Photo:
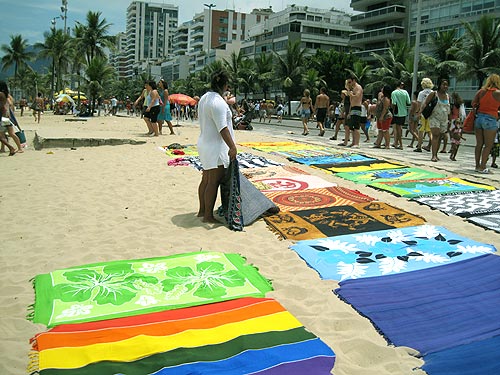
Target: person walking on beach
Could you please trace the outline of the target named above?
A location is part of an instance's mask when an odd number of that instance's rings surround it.
[[[390,139],[390,135],[389,131],[392,120],[392,114],[389,110],[391,106],[391,94],[392,92],[390,87],[386,85],[382,89],[378,96],[377,105],[375,111],[375,116],[377,119],[377,127],[378,131],[377,138],[375,142],[374,148],[382,148],[381,143],[383,139],[385,142],[384,148],[389,150]]]
[[[362,119],[362,113],[361,109],[363,96],[363,87],[357,82],[357,78],[354,76],[350,76],[346,81],[347,96],[349,97],[350,101],[350,110],[347,118],[347,122],[349,129],[352,134],[352,143],[348,146],[354,148],[359,148],[360,134],[360,130]],[[348,136],[346,135],[345,145],[347,145],[348,140]]]
[[[16,152],[15,148],[11,145],[9,143],[5,133],[9,131],[8,129],[13,127],[9,119],[9,107],[8,98],[9,94],[7,85],[4,81],[0,81],[0,112],[1,116],[0,129],[0,140],[1,144],[9,149],[9,156],[14,156]]]
[[[408,112],[408,106],[410,106],[411,102],[408,92],[404,88],[404,82],[400,82],[397,88],[392,92],[391,97],[393,112],[394,113],[393,122],[395,124],[394,129],[394,140],[393,147],[397,149],[403,149],[402,138],[402,127],[405,123]]]
[[[329,97],[326,93],[326,87],[320,87],[320,93],[317,95],[315,103],[317,124],[320,130],[319,136],[323,136],[325,132],[325,122],[328,110],[330,105],[330,101]]]
[[[158,124],[157,121],[160,110],[160,97],[156,88],[156,83],[153,81],[148,81],[145,85],[148,92],[147,99],[148,105],[145,110],[144,115],[144,119],[148,125],[148,129],[150,129],[150,133],[147,134],[150,136],[158,136],[159,134]]]
[[[303,128],[303,132],[302,135],[306,135],[305,136],[309,134],[309,130],[307,125],[310,117],[314,110],[314,109],[310,95],[310,91],[308,89],[304,89],[303,96],[300,101],[301,112],[301,116]]]
[[[422,152],[422,148],[423,149],[430,152],[430,147],[432,139],[430,128],[429,119],[427,119],[421,115],[421,112],[424,108],[422,104],[431,92],[434,85],[430,78],[423,78],[421,82],[422,91],[419,92],[417,99],[418,107],[419,105],[418,111],[416,114],[420,119],[420,124],[418,135],[418,140],[417,145],[414,152]],[[428,134],[429,138],[429,143],[427,147],[422,147],[422,145],[425,134]]]
[[[203,168],[201,181],[198,188],[199,208],[197,216],[201,218],[203,222],[210,223],[218,223],[214,216],[214,208],[217,197],[218,190],[225,173],[225,169],[229,167],[229,162],[236,158],[237,150],[234,139],[234,133],[232,125],[232,114],[230,109],[223,97],[223,93],[228,90],[229,83],[229,78],[227,73],[223,71],[217,71],[212,74],[211,81],[211,90],[204,94],[201,98],[198,105],[200,129],[200,135],[198,139],[197,146],[200,160]]]
[[[448,90],[449,84],[447,79],[441,79],[438,83],[438,87],[437,91],[432,91],[427,97],[423,104],[422,108],[424,108],[437,96],[437,103],[428,119],[432,137],[431,138],[431,148],[432,154],[431,161],[436,162],[439,160],[438,153],[441,141],[447,131],[448,133],[451,122],[451,112],[449,96],[447,92]]]
[[[0,81],[0,92],[2,95],[0,104],[1,106],[1,112],[2,116],[6,118],[5,123],[2,117],[2,122],[1,125],[3,132],[7,132],[9,136],[13,140],[17,147],[17,150],[14,150],[15,153],[23,153],[24,151],[17,135],[16,134],[17,129],[15,128],[14,124],[11,120],[10,107],[10,103],[12,99],[9,100],[10,95],[7,83],[3,81]],[[3,145],[9,148],[11,155],[12,151],[10,144],[8,142],[6,143],[2,140]],[[6,140],[5,133],[3,136],[4,140]],[[14,121],[16,121],[15,118],[14,116]],[[5,99],[2,98],[5,97]],[[13,100],[12,103],[13,106]]]
[[[419,116],[416,115],[419,109],[419,105],[417,99],[418,95],[418,91],[413,92],[413,99],[411,102],[409,113],[409,124],[408,129],[406,134],[407,136],[409,132],[412,136],[412,139],[408,147],[413,148],[414,141],[418,141],[418,134]]]
[[[33,115],[38,124],[39,122],[40,124],[41,115],[43,111],[44,105],[44,101],[42,97],[42,93],[38,93],[37,99],[36,97],[33,104]]]
[[[342,125],[344,125],[345,119],[345,109],[346,95],[347,91],[342,89],[341,94],[341,99],[337,106],[336,105],[335,112],[336,118],[334,127],[335,127],[334,135],[328,139],[332,140],[337,140],[338,134]]]
[[[161,78],[158,83],[158,92],[160,97],[161,103],[161,108],[160,112],[158,116],[158,120],[159,134],[162,134],[163,123],[166,122],[168,126],[170,131],[170,135],[175,135],[172,122],[172,118],[170,110],[169,93],[168,88],[168,84]]]
[[[453,121],[452,125],[449,132],[450,134],[450,141],[451,145],[450,154],[450,158],[452,161],[456,161],[456,156],[458,152],[458,150],[462,140],[467,140],[463,137],[463,133],[462,122],[458,119],[455,121]]]
[[[498,111],[500,107],[500,76],[497,74],[491,74],[487,79],[486,83],[476,94],[472,102],[472,107],[475,108],[479,107],[476,112],[476,118],[474,124],[474,130],[476,138],[475,155],[475,168],[476,172],[486,174],[491,173],[486,166],[488,158],[494,143],[495,136],[497,129]]]

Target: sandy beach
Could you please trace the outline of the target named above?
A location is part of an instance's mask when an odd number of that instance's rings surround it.
[[[70,117],[45,114],[40,124],[35,123],[33,117],[26,115],[18,119],[27,134],[28,146],[24,153],[9,158],[6,153],[0,154],[0,169],[2,173],[0,204],[3,227],[0,253],[4,269],[0,276],[0,301],[2,308],[0,327],[0,374],[24,374],[28,363],[29,339],[46,328],[26,320],[27,307],[35,300],[30,280],[36,275],[67,267],[112,260],[146,258],[202,250],[240,253],[273,283],[274,291],[267,295],[276,299],[335,352],[336,362],[333,372],[337,375],[379,375],[424,374],[419,370],[413,370],[424,363],[411,348],[389,346],[368,321],[332,293],[339,283],[324,280],[289,248],[291,241],[281,241],[267,227],[262,219],[245,228],[245,232],[233,232],[222,225],[203,224],[196,215],[198,209],[197,188],[201,173],[190,167],[168,167],[169,157],[158,148],[172,143],[195,144],[199,130],[196,122],[182,122],[175,128],[176,136],[145,137],[146,126],[139,117],[97,117],[82,121],[64,121]],[[301,169],[348,188],[354,189],[423,217],[431,224],[440,225],[469,238],[494,245],[500,250],[500,234],[474,225],[457,216],[449,216],[414,202],[347,181],[301,164]],[[32,142],[35,132],[60,136],[134,139],[146,143],[111,146],[33,149]],[[237,142],[265,142],[271,139],[269,135],[259,132],[257,124],[255,131],[237,131]],[[239,151],[252,152],[290,165],[288,160],[239,146]],[[498,173],[490,179],[484,176],[475,180],[499,188]],[[284,132],[282,136],[273,140],[284,140],[292,137]],[[453,176],[471,179],[471,174]],[[298,139],[302,141],[314,141],[313,137]],[[425,167],[431,169],[430,160]]]

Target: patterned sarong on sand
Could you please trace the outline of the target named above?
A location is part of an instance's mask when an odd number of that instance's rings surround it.
[[[284,191],[276,190],[263,192],[265,195],[279,207],[281,211],[293,211],[317,209],[326,207],[351,205],[357,203],[373,201],[375,199],[363,194],[356,190],[340,187],[326,187],[326,188],[294,190],[290,191],[286,190]]]
[[[245,168],[242,172],[248,180],[267,178],[282,177],[287,177],[299,175],[309,175],[309,173],[297,167],[285,165],[279,166],[272,166],[264,168],[259,167],[257,168]]]
[[[272,191],[290,191],[310,189],[334,187],[338,184],[326,180],[320,177],[313,175],[294,175],[296,176],[280,177],[258,178],[253,178],[251,182],[255,186],[260,190],[269,192]]]
[[[242,146],[252,148],[256,150],[265,152],[280,151],[302,150],[311,149],[317,149],[325,146],[321,146],[303,143],[298,142],[286,141],[280,142],[256,142],[238,143]]]
[[[317,148],[312,149],[306,148],[308,149],[296,149],[292,150],[284,151],[275,150],[270,152],[270,154],[275,155],[281,156],[286,158],[301,157],[311,157],[330,156],[340,154],[338,150],[330,147],[317,146]]]
[[[309,266],[317,271],[323,279],[340,280],[353,279],[387,275],[424,269],[467,259],[496,251],[495,246],[480,243],[454,233],[445,228],[431,225],[423,225],[410,227],[340,236],[329,238],[302,241],[290,246]]]
[[[439,210],[449,215],[455,215],[463,217],[469,217],[489,213],[495,213],[500,212],[500,190],[495,190],[491,191],[484,191],[469,193],[438,195],[414,198],[413,200],[419,203],[427,205],[434,209]]]
[[[360,184],[368,184],[374,182],[381,182],[396,181],[411,180],[435,178],[441,178],[446,176],[445,174],[433,172],[418,168],[412,168],[406,167],[404,168],[378,170],[354,172],[342,172],[337,174],[337,176]]]
[[[336,164],[323,164],[313,165],[313,167],[318,168],[330,173],[351,172],[368,171],[390,169],[394,169],[404,167],[403,165],[388,162],[384,160],[375,160],[373,161],[363,161],[350,163]]]
[[[283,238],[293,240],[303,240],[337,236],[341,235],[420,225],[424,223],[425,219],[379,201],[364,203],[358,203],[351,206],[342,206],[293,212],[282,212],[264,218],[270,228]]]
[[[94,321],[204,304],[250,296],[261,297],[272,288],[269,281],[260,275],[256,268],[246,263],[240,255],[215,252],[193,252],[164,257],[144,259],[105,262],[64,269],[36,276],[34,280],[35,302],[30,319],[37,323],[41,323],[51,327],[61,324]]]
[[[387,340],[397,346],[404,346],[416,349],[426,358],[428,354],[500,336],[500,256],[490,254],[481,256],[454,263],[416,271],[377,277],[347,280],[340,283],[340,288],[334,292],[352,306],[362,315],[369,318]],[[498,364],[499,351],[489,352],[485,361]],[[492,374],[477,368],[475,374]]]
[[[369,186],[390,192],[398,196],[410,198],[440,194],[492,190],[496,190],[493,186],[471,182],[469,181],[454,177],[448,178],[441,178],[421,180],[416,180],[385,182],[376,182],[368,184]]]
[[[288,159],[294,162],[307,165],[326,165],[330,166],[337,165],[342,165],[354,163],[365,162],[372,162],[377,159],[358,154],[353,154],[337,153],[331,155],[311,157],[288,157]]]
[[[487,229],[493,230],[497,232],[500,232],[500,213],[494,213],[490,214],[482,215],[470,217],[467,220],[477,225]]]
[[[236,300],[180,309],[89,323],[61,325],[35,337],[34,347],[37,351],[40,374],[78,374],[82,375],[111,374],[143,375],[150,374],[170,374],[175,375],[202,374],[295,374],[323,375],[330,373],[336,357],[331,349],[307,329],[277,301],[269,298],[242,298]]]

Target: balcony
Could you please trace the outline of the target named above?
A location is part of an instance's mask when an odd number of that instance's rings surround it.
[[[372,6],[378,4],[383,3],[383,0],[351,0],[350,7],[357,11],[366,12],[369,6]],[[397,3],[393,5],[401,5],[403,2],[403,0],[399,0],[401,1],[390,1],[393,3]]]
[[[394,5],[388,7],[382,8],[372,11],[356,15],[351,18],[351,26],[356,27],[367,24],[367,22],[372,23],[376,23],[386,21],[392,21],[396,20],[405,19],[406,15],[406,6]]]
[[[350,34],[350,42],[354,45],[358,45],[363,44],[367,42],[375,42],[387,40],[399,39],[404,38],[405,28],[400,26],[389,26],[389,27],[372,30],[358,33]]]

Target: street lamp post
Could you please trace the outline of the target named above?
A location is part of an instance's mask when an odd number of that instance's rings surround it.
[[[417,91],[418,79],[417,75],[418,75],[419,56],[420,50],[420,44],[421,22],[421,12],[422,0],[417,0],[417,11],[416,26],[416,30],[414,50],[413,72],[412,83],[412,92],[409,94],[413,95],[414,92]]]
[[[61,12],[64,14],[60,17],[64,20],[64,33],[68,33],[66,26],[67,24],[67,0],[62,0]]]
[[[208,34],[208,40],[207,59],[211,49],[211,39],[212,29],[211,31],[212,25],[211,19],[212,13],[212,8],[216,6],[217,5],[210,3],[211,4],[206,4],[205,2],[204,6],[208,7],[209,11],[209,16],[208,29],[209,27]]]

